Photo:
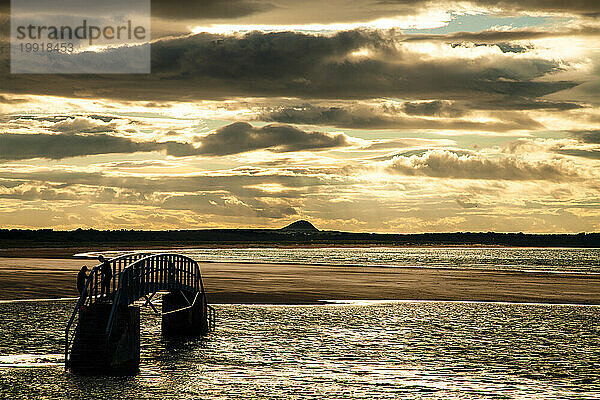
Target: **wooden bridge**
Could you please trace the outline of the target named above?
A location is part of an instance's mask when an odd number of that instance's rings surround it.
[[[144,305],[150,305],[155,312],[162,315],[162,335],[167,336],[179,336],[204,335],[215,328],[215,311],[207,302],[199,266],[193,259],[177,254],[132,253],[104,261],[111,267],[110,294],[102,296],[103,263],[93,268],[88,277],[83,291],[65,329],[65,367],[77,373],[106,374],[136,373],[139,366],[140,319],[139,307],[134,304],[140,300],[145,301]],[[160,292],[164,293],[162,297],[162,314],[158,311],[152,303],[153,296]]]

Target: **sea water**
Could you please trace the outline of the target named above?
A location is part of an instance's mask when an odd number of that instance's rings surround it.
[[[142,311],[141,363],[139,375],[129,377],[82,377],[63,371],[63,331],[74,301],[0,302],[0,399],[81,399],[94,398],[117,399],[337,399],[587,399],[600,398],[600,307],[569,305],[533,305],[498,303],[427,302],[362,302],[305,306],[217,305],[217,330],[204,338],[176,340],[160,338],[160,319],[147,308]]]
[[[200,262],[243,262],[317,264],[340,265],[371,266],[475,269],[593,273],[600,273],[600,249],[594,248],[532,248],[468,247],[355,247],[329,248],[278,248],[191,248],[156,250],[145,250],[151,252],[176,252],[190,257]],[[101,253],[113,256],[125,253],[117,251]],[[96,253],[86,253],[91,257]]]

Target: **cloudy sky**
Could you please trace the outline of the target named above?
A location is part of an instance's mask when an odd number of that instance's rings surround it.
[[[596,0],[476,0],[468,1],[384,0],[328,1],[210,0],[152,1],[152,74],[60,75],[11,75],[6,48],[7,31],[1,34],[0,97],[0,227],[7,228],[186,229],[220,227],[279,227],[298,219],[308,219],[321,229],[384,232],[490,231],[557,232],[600,231],[600,21],[600,3]],[[120,52],[118,48],[92,54],[107,63]],[[8,1],[0,0],[2,28],[7,29]]]

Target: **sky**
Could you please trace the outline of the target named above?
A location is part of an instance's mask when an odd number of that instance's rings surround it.
[[[458,1],[390,0],[325,1],[214,0],[152,1],[151,74],[11,74],[6,49],[10,2],[0,0],[0,54],[0,228],[131,229],[278,228],[299,219],[309,220],[319,229],[399,233],[477,231],[560,233],[600,232],[600,3],[596,0],[476,0]],[[107,64],[120,49],[91,49]]]

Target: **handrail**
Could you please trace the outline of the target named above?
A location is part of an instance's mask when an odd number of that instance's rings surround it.
[[[97,287],[101,280],[97,279],[101,267],[104,263],[100,263],[91,269],[85,283],[84,288],[70,317],[65,330],[65,365],[67,366],[69,361],[68,356],[70,347],[74,338],[74,334],[70,339],[69,336],[70,331],[75,319],[80,313],[81,309],[89,300],[89,304],[91,304],[93,299],[98,292]],[[146,256],[152,253],[129,253],[107,260],[111,265],[113,276],[115,275],[117,262],[124,261],[131,258],[135,259],[136,258]]]
[[[201,292],[197,292],[192,303],[190,305],[178,309],[165,312],[162,313],[162,315],[166,315],[171,314],[178,312],[180,312],[184,310],[193,308],[196,303],[198,296],[198,294]]]
[[[167,278],[167,282],[149,282],[154,285],[152,292],[164,289],[169,289],[171,285],[177,284],[178,288],[192,289],[200,293],[203,299],[203,303],[206,304],[206,295],[204,291],[200,269],[196,261],[189,257],[177,254],[169,253],[160,253],[156,254],[152,254],[137,260],[128,266],[121,272],[117,275],[118,281],[117,288],[113,302],[106,329],[106,333],[109,337],[113,331],[116,319],[116,310],[118,305],[122,304],[122,297],[125,292],[125,304],[130,304],[129,299],[130,297],[136,300],[147,294],[144,290],[140,290],[140,287],[130,288],[130,286],[137,285],[142,286],[140,279],[141,277],[150,275],[152,277],[157,274]],[[184,268],[178,268],[174,263],[182,264],[182,261],[190,267],[193,267],[193,271],[189,271]],[[125,277],[128,273],[130,275],[141,266],[146,268],[140,271],[139,270],[137,275]],[[136,288],[138,292],[131,296],[129,291]],[[173,279],[177,280],[177,278],[182,279],[185,283],[170,281]],[[159,284],[159,290],[155,287]],[[155,269],[157,263],[160,265]],[[178,270],[182,274],[177,274]]]
[[[214,331],[216,326],[216,310],[211,306],[207,304],[206,305],[208,313],[208,327],[209,331]]]
[[[69,339],[69,332],[75,318],[79,313],[87,296],[87,291],[90,284],[91,280],[92,279],[88,278],[85,284],[81,294],[68,322],[67,326],[65,330],[65,366],[69,365],[68,364],[68,351],[72,342],[73,338]],[[96,268],[99,266],[92,268],[92,272]]]

